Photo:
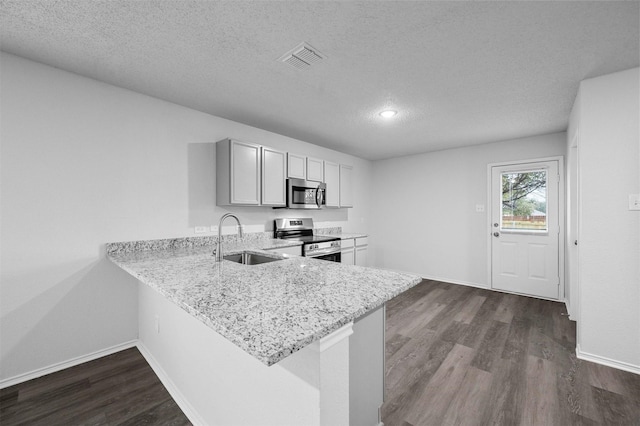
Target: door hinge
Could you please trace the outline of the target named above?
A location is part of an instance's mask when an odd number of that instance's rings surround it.
[[[561,278],[557,277],[557,285],[560,286],[560,279]]]

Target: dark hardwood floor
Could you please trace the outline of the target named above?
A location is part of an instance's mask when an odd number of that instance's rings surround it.
[[[568,320],[564,304],[468,287],[426,280],[387,304],[386,341],[386,389],[382,417],[385,426],[480,425],[640,425],[640,376],[578,359],[575,355],[575,323]]]
[[[479,425],[640,425],[640,376],[575,359],[575,324],[567,319],[564,304],[433,281],[424,281],[387,304],[386,367],[386,401],[382,409],[384,426]],[[137,349],[133,348],[103,358],[17,385],[0,391],[0,425],[185,425],[190,424]]]
[[[0,390],[0,426],[16,425],[187,425],[191,424],[169,394],[137,348],[131,348],[105,357]]]

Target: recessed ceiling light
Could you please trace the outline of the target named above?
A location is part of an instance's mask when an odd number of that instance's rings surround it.
[[[394,117],[397,113],[397,111],[393,110],[386,110],[381,112],[380,111],[379,115],[385,118],[389,118]]]

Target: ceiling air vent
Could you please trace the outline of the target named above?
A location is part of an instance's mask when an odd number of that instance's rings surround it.
[[[284,55],[279,60],[292,66],[299,69],[307,69],[313,64],[325,58],[318,50],[306,43],[302,43]]]

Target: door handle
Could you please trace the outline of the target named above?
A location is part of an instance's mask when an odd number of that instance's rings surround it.
[[[324,200],[324,192],[326,189],[326,184],[324,183],[320,183],[316,189],[316,204],[318,208],[321,208]]]
[[[499,237],[500,233],[499,235],[499,232],[494,232],[493,235],[495,237]]]

